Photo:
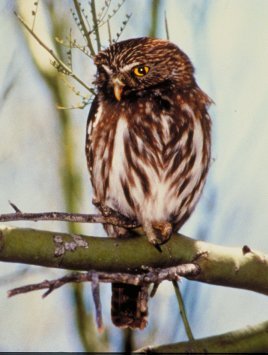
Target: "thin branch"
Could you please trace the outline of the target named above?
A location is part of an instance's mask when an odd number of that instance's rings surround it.
[[[59,59],[52,49],[51,49],[38,37],[26,23],[20,15],[15,12],[15,14],[19,20],[25,28],[36,40],[54,59],[56,63],[60,66],[66,71],[66,75],[68,75],[75,79],[78,82],[85,88],[90,92],[95,95],[95,91],[91,88],[78,77],[74,74],[71,70],[63,61]]]
[[[68,283],[92,282],[94,283],[93,287],[97,288],[98,282],[111,283],[117,282],[136,285],[141,285],[153,283],[160,283],[165,280],[177,280],[182,276],[196,275],[199,273],[199,269],[197,265],[190,263],[188,264],[180,265],[173,267],[163,269],[159,268],[151,269],[146,273],[141,274],[121,273],[98,272],[94,271],[90,271],[86,273],[72,273],[61,278],[50,281],[46,280],[40,283],[33,284],[20,287],[8,291],[8,297],[43,289],[48,289],[42,296],[45,297],[58,288]],[[99,297],[96,294],[95,297]]]
[[[67,37],[67,40],[64,40],[58,37],[55,37],[55,41],[64,47],[73,49],[77,49],[79,50],[89,58],[90,58],[92,61],[93,57],[89,52],[86,46],[85,45],[81,45],[78,43],[77,43],[76,39],[73,39],[69,37]]]
[[[14,209],[16,213],[21,213],[21,211],[15,204],[10,201],[9,202],[10,206]]]
[[[194,340],[193,334],[191,330],[191,329],[187,316],[183,300],[178,283],[174,280],[175,281],[172,281],[176,296],[178,301],[180,313],[185,329],[187,336],[190,341]]]
[[[39,4],[39,0],[38,0],[34,3],[35,7],[35,10],[32,11],[32,13],[34,17],[32,27],[32,31],[34,31],[35,24],[37,15],[38,8]]]
[[[105,5],[102,8],[97,17],[98,17],[98,24],[100,25],[105,18],[109,10],[109,8],[111,4],[111,0],[107,1],[105,1]]]
[[[77,0],[73,0],[74,5],[76,10],[77,16],[78,16],[81,27],[87,42],[88,47],[92,56],[96,55],[95,54],[95,50],[94,50],[90,36],[89,30],[87,29],[81,10],[81,6]]]
[[[108,35],[109,44],[111,47],[112,43],[112,37],[110,25],[110,21],[108,20],[107,19],[107,23]]]
[[[93,223],[110,224],[126,228],[137,228],[139,223],[132,221],[121,215],[106,215],[106,216],[90,214],[81,214],[58,212],[52,212],[30,213],[24,213],[19,210],[15,213],[4,214],[0,214],[0,222],[17,221],[21,220],[36,221],[59,221],[79,223]],[[11,205],[15,206],[14,204]]]
[[[69,34],[69,48],[67,52],[66,51],[68,60],[68,65],[70,68],[72,72],[73,67],[72,58],[72,49],[71,45],[72,41],[72,30],[70,27]]]
[[[153,298],[155,295],[160,284],[158,283],[154,283],[153,287],[150,293],[150,297]]]
[[[166,39],[169,40],[170,39],[169,32],[168,24],[166,12],[165,13],[165,25]]]
[[[95,0],[91,0],[91,6],[92,18],[94,26],[94,30],[96,37],[97,48],[99,52],[101,49],[101,43],[100,39],[99,28],[97,19],[95,3]]]
[[[107,5],[105,13],[104,12],[101,18],[98,17],[97,23],[99,28],[103,26],[105,24],[110,20],[115,17],[115,16],[121,8],[125,2],[127,0],[122,0],[121,2],[119,1],[116,7],[112,9],[110,13],[108,13],[111,2],[111,0]],[[95,28],[93,28],[92,31],[93,33],[95,30]]]
[[[116,33],[116,37],[113,41],[113,43],[116,43],[118,41],[126,27],[132,15],[131,12],[130,14],[126,14],[125,19],[122,23],[121,27],[120,27],[118,32]]]

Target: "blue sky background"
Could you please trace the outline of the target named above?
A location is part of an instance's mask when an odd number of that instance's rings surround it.
[[[228,246],[242,246],[246,244],[255,249],[268,253],[268,187],[268,161],[267,157],[268,141],[268,24],[268,2],[264,0],[164,0],[160,8],[158,36],[165,38],[164,23],[164,12],[166,11],[169,25],[170,39],[189,55],[196,69],[196,78],[200,86],[215,102],[210,111],[213,121],[213,161],[206,187],[201,200],[194,214],[181,230],[185,235]],[[9,199],[25,211],[60,211],[64,209],[59,173],[60,155],[57,147],[57,138],[60,134],[55,115],[54,104],[48,91],[34,67],[13,12],[14,1],[0,1],[0,19],[1,23],[0,40],[1,51],[0,62],[0,121],[1,129],[0,152],[0,213],[10,212]],[[7,299],[6,292],[9,288],[59,276],[61,271],[35,267],[23,278],[7,284],[3,280],[14,271],[22,270],[25,266],[0,263],[0,351],[78,351],[82,349],[74,327],[72,302],[67,287],[59,289],[43,301],[39,292]],[[268,297],[251,292],[190,282],[183,280],[182,285],[186,305],[195,338],[214,335],[268,319]],[[157,344],[172,342],[186,339],[179,316],[174,293],[170,283],[164,282],[150,305],[150,325],[146,331],[138,333],[137,344],[142,347],[149,332],[155,330],[155,336],[150,339],[150,343]],[[121,39],[146,35],[150,27],[149,0],[126,0],[126,4],[114,21],[112,27],[115,32],[125,12],[132,12],[132,18]],[[84,195],[79,212],[93,212],[89,197],[91,192],[84,154],[84,141],[87,110],[73,112],[76,161],[83,177]],[[9,224],[62,231],[67,230],[63,223],[19,222]],[[103,286],[102,291],[105,325],[110,326],[110,287]],[[78,72],[90,82],[94,68],[83,61],[77,67]],[[119,350],[121,338],[119,331],[112,326],[112,350]],[[59,16],[69,16],[70,1],[60,0]],[[83,228],[83,233],[104,235],[100,227],[88,226]],[[31,13],[33,1],[21,0],[18,3]],[[41,27],[40,37],[48,38],[46,27]],[[42,21],[42,11],[37,21]],[[45,59],[46,55],[40,50],[41,56]],[[78,100],[73,98],[71,104]]]

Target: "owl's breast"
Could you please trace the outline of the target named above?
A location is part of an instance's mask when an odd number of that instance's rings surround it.
[[[96,112],[88,127],[87,138],[88,151],[87,156],[92,157],[88,160],[93,189],[95,198],[103,203],[127,216],[135,217],[135,212],[128,200],[128,192],[125,183],[128,179],[128,167],[125,144],[128,139],[129,125],[124,113],[117,105],[113,106],[104,105],[100,103]]]
[[[129,217],[136,218],[141,224],[144,220],[171,221],[177,224],[192,210],[198,199],[203,187],[209,160],[209,148],[201,118],[196,118],[192,109],[186,104],[176,113],[154,111],[150,104],[144,104],[140,111],[136,109],[132,111],[123,109],[108,112],[101,104],[90,127],[92,155],[91,174],[95,197],[110,207]]]

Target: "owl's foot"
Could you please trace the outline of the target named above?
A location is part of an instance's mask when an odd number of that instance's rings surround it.
[[[95,199],[92,199],[92,202],[95,207],[98,208],[101,213],[104,217],[109,217],[113,218],[120,220],[120,221],[125,228],[130,229],[134,228],[139,227],[139,225],[136,220],[130,218],[111,208],[106,205],[99,200]],[[112,223],[110,224],[116,225],[118,225],[116,223]],[[121,224],[120,224],[117,226],[121,226]]]
[[[156,246],[160,246],[168,241],[171,235],[173,230],[172,225],[168,222],[164,222],[160,221],[162,222],[145,222],[143,225],[144,230],[150,243]]]
[[[120,214],[111,208],[107,206],[99,200],[98,200],[94,198],[92,200],[93,205],[99,209],[103,216],[107,217],[114,216],[118,216],[116,215]]]

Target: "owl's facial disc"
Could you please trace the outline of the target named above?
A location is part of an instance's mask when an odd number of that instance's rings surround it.
[[[127,80],[126,76],[132,75],[135,77],[139,78],[143,77],[148,73],[150,69],[149,66],[143,65],[141,65],[137,63],[133,63],[127,65],[119,70],[119,74],[113,77],[112,80],[113,89],[115,98],[118,100],[116,101],[121,101],[122,96],[123,92],[125,86],[129,86],[127,84],[128,80]]]
[[[106,73],[108,80],[108,84],[113,92],[114,96],[117,101],[121,101],[124,91],[129,93],[129,90],[133,90],[136,86],[136,85],[140,83],[140,79],[144,77],[149,72],[150,68],[149,66],[142,64],[138,62],[133,62],[135,63],[130,63],[121,67],[117,69],[111,66],[105,64],[101,64],[101,68],[102,67]]]

